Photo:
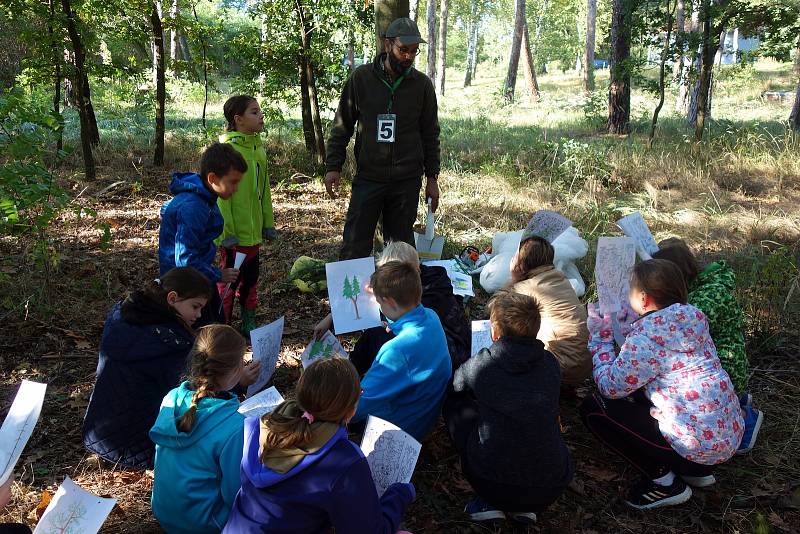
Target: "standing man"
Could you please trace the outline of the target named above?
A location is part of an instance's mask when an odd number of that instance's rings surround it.
[[[431,199],[434,212],[439,202],[438,177],[440,166],[438,107],[433,84],[427,76],[411,67],[423,41],[416,24],[410,18],[400,18],[390,23],[384,39],[384,50],[371,64],[358,67],[349,78],[342,93],[327,145],[325,186],[332,199],[346,158],[346,148],[357,124],[355,147],[356,169],[344,230],[340,260],[371,256],[377,221],[383,215],[383,241],[404,241],[414,246],[413,226],[416,216],[423,173],[426,177],[425,196]]]

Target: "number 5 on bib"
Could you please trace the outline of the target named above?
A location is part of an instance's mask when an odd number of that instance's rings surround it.
[[[377,117],[377,142],[382,143],[391,143],[395,142],[396,114],[379,114]]]

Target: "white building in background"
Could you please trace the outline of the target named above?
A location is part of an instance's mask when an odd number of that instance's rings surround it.
[[[737,63],[741,58],[741,54],[755,51],[759,48],[760,42],[758,37],[746,37],[741,35],[738,28],[733,29],[725,32],[724,37],[721,41],[721,45],[715,56],[715,63],[719,64],[728,65]]]

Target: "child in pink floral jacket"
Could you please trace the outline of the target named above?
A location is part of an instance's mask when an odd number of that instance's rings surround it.
[[[687,289],[680,270],[671,262],[664,260],[650,260],[637,265],[631,274],[630,306],[642,316],[633,326],[618,354],[614,350],[613,334],[609,318],[593,319],[589,325],[591,336],[589,347],[593,357],[593,374],[599,393],[587,398],[581,408],[581,415],[588,429],[645,475],[644,479],[630,490],[626,503],[636,508],[643,509],[682,503],[691,497],[692,491],[685,483],[701,488],[715,483],[712,467],[729,459],[735,453],[743,434],[743,422],[738,399],[728,375],[722,368],[709,332],[706,318],[700,310],[687,304]]]

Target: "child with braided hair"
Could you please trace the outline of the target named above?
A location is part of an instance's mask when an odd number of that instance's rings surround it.
[[[303,372],[296,388],[296,400],[285,401],[271,413],[260,418],[248,418],[245,423],[244,452],[241,469],[241,486],[223,533],[236,534],[270,532],[337,533],[360,534],[395,534],[407,508],[415,497],[414,485],[407,483],[398,483],[390,485],[381,497],[377,494],[368,463],[359,447],[348,440],[346,425],[355,413],[361,392],[357,370],[349,360],[333,358],[315,361]]]
[[[152,511],[162,526],[168,533],[219,533],[226,523],[232,504],[240,485],[239,468],[242,458],[244,417],[238,412],[239,404],[238,398],[229,392],[239,381],[244,368],[245,339],[228,325],[211,325],[200,329],[191,353],[191,367],[188,379],[164,397],[157,420],[149,434],[156,446],[155,473],[152,496]]]

